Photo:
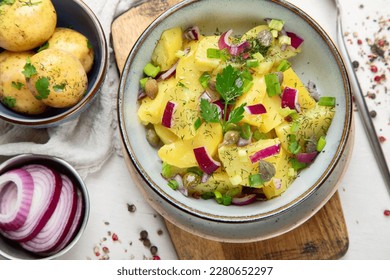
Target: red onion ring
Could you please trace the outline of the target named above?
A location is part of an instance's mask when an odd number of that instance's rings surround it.
[[[250,43],[247,41],[242,42],[238,44],[232,44],[230,41],[230,36],[233,32],[233,29],[229,29],[229,30],[225,32],[221,35],[219,39],[218,44],[219,49],[224,50],[222,49],[227,49],[229,53],[233,56],[235,56],[239,55],[245,51],[246,49],[250,48]]]
[[[23,226],[17,230],[11,231],[3,231],[2,234],[6,238],[20,242],[25,242],[30,240],[38,234],[46,224],[54,211],[60,197],[62,186],[62,181],[59,173],[42,165],[32,164],[22,168],[31,174],[34,184],[34,192],[29,213]]]
[[[250,204],[256,201],[256,194],[249,194],[242,197],[233,197],[232,199],[232,203],[233,205],[242,206]]]
[[[20,243],[22,247],[32,252],[36,253],[49,252],[63,241],[71,226],[77,209],[77,194],[72,182],[67,176],[61,174],[62,186],[60,198],[53,213],[46,224],[38,234],[32,239],[26,242]]]
[[[5,230],[17,230],[24,225],[31,207],[32,199],[34,191],[34,186],[33,179],[30,173],[22,169],[16,169],[7,172],[0,176],[0,190],[2,194],[0,197],[0,201],[2,206],[0,213],[0,229]]]
[[[194,154],[200,168],[206,173],[210,175],[211,174],[215,171],[221,166],[220,162],[214,160],[209,154],[204,146],[193,149]]]

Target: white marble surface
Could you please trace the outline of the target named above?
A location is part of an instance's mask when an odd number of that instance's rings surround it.
[[[91,199],[91,212],[89,222],[84,234],[76,246],[60,259],[92,259],[107,258],[120,260],[127,259],[152,259],[151,251],[140,240],[140,231],[147,230],[151,244],[158,247],[158,255],[163,259],[178,259],[162,219],[148,205],[132,181],[123,159],[117,154],[113,154],[100,171],[88,176],[86,180]],[[339,185],[339,190],[349,235],[349,248],[343,259],[390,259],[390,245],[388,241],[390,230],[390,217],[384,215],[384,209],[390,209],[390,195],[382,179],[373,156],[358,114],[355,113],[355,144],[350,163]],[[377,100],[370,100],[370,108],[376,110],[378,114],[375,123],[379,133],[388,139],[383,144],[388,156],[388,147],[390,139],[389,126],[389,110],[384,109],[388,103],[385,87],[389,85],[390,71],[384,66],[383,72],[389,77],[379,86],[372,90],[373,76],[366,64],[367,58],[361,56],[363,51],[370,52],[365,38],[374,38],[374,34],[378,29],[378,22],[373,21],[381,15],[387,20],[387,28],[389,27],[390,13],[387,0],[341,0],[344,11],[345,31],[349,31],[351,57],[360,62],[358,75],[364,92],[377,91]],[[335,23],[336,13],[332,0],[289,0],[294,4],[301,8],[310,15],[335,39]],[[103,0],[86,0],[85,2],[99,15],[106,15],[100,19],[105,22],[105,28],[108,33],[110,16],[100,11]],[[116,8],[116,14],[127,9],[133,1],[125,0],[118,1]],[[135,212],[128,211],[128,205],[135,205]],[[365,41],[360,45],[356,44],[359,38]],[[117,242],[112,239],[114,232],[118,237]],[[108,248],[109,252],[103,253],[104,246]],[[117,87],[118,83],[113,83],[112,87]]]

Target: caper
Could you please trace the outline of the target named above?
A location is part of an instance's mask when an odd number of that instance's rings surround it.
[[[283,72],[279,71],[273,73],[276,74],[278,78],[279,83],[282,84],[284,79],[284,75]]]
[[[191,172],[187,172],[183,177],[183,184],[185,188],[190,189],[188,188],[193,188],[199,184],[201,183],[201,176],[198,175],[198,174]]]
[[[151,99],[155,99],[158,93],[158,84],[156,80],[154,79],[148,79],[145,84],[145,92],[147,96]]]
[[[160,143],[160,139],[155,130],[153,129],[155,128],[147,128],[146,133],[146,138],[149,144],[154,147],[158,147],[159,143]]]
[[[274,177],[276,173],[276,169],[275,169],[274,165],[266,161],[262,160],[260,160],[259,165],[259,174],[260,174],[262,179],[266,182],[272,179],[272,177]]]
[[[267,47],[271,46],[273,39],[272,33],[268,30],[263,30],[259,32],[257,36],[258,39],[260,44],[266,47]]]
[[[224,138],[223,143],[225,143],[227,145],[236,144],[238,141],[240,137],[240,132],[238,131],[233,130],[229,130],[224,134]]]

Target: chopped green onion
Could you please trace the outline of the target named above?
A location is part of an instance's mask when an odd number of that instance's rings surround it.
[[[271,30],[271,33],[274,38],[277,38],[279,33],[278,30]]]
[[[214,193],[212,192],[206,192],[201,194],[202,199],[206,199],[204,200],[210,199],[214,197]]]
[[[256,59],[250,59],[246,60],[246,66],[250,68],[255,68],[259,66],[259,61]]]
[[[283,72],[290,68],[291,67],[291,63],[287,60],[285,59],[281,61],[278,66],[276,70],[279,71]]]
[[[221,51],[219,49],[209,48],[207,50],[207,58],[221,58]]]
[[[251,135],[252,134],[250,125],[248,123],[244,123],[241,128],[240,136],[245,139],[247,140],[250,139]]]
[[[195,131],[196,130],[198,130],[202,124],[202,121],[200,117],[198,118],[197,119],[194,124]]]
[[[220,192],[216,190],[214,192],[215,199],[220,205],[223,201],[223,198],[221,192]]]
[[[251,88],[253,86],[254,82],[250,80],[244,79],[243,84],[243,90],[242,88],[243,93],[244,93],[248,92]]]
[[[163,162],[162,165],[162,170],[161,175],[165,178],[171,178],[178,174],[179,173],[179,169],[165,162]]]
[[[320,97],[318,101],[318,105],[323,106],[325,106],[334,107],[336,103],[336,98],[334,97]]]
[[[271,97],[279,94],[283,91],[281,91],[281,87],[279,81],[279,79],[277,75],[273,73],[271,73],[264,76],[264,77],[266,85],[266,90],[269,97]]]
[[[160,67],[159,66],[155,66],[151,63],[147,63],[149,64],[146,64],[143,70],[145,74],[146,75],[150,77],[155,78],[160,71]]]
[[[298,131],[299,127],[300,126],[298,122],[293,122],[291,125],[290,131],[292,132],[290,133],[296,133]]]
[[[296,171],[298,171],[308,166],[306,165],[308,164],[300,162],[295,158],[293,158],[290,160],[292,168]]]
[[[282,45],[291,45],[291,38],[289,36],[285,35],[281,36],[279,36],[279,44]]]
[[[276,19],[272,19],[268,24],[269,28],[275,30],[280,31],[282,30],[284,25],[284,21]]]
[[[141,88],[144,89],[145,87],[145,85],[149,78],[147,77],[143,78],[140,80],[140,82]]]
[[[301,148],[301,147],[296,139],[296,135],[294,134],[290,134],[288,137],[288,150],[293,154],[298,154],[300,152]]]
[[[264,56],[259,52],[257,52],[255,53],[251,56],[259,62],[263,61],[264,60]]]
[[[252,81],[253,79],[253,77],[251,73],[248,69],[244,69],[240,74],[240,77],[244,80],[248,80]]]
[[[222,198],[222,204],[226,206],[230,205],[232,202],[232,197],[227,195],[223,195]]]
[[[318,139],[317,143],[317,147],[316,148],[318,152],[321,152],[324,148],[326,144],[326,138],[323,136],[322,136]]]
[[[168,181],[168,186],[174,190],[175,190],[179,187],[179,183],[174,179],[172,179]]]
[[[207,88],[210,80],[211,79],[211,75],[207,72],[205,72],[200,76],[199,81],[203,88]]]
[[[259,186],[264,184],[264,180],[262,178],[260,174],[250,174],[248,180],[249,178],[249,183],[250,187],[254,187],[255,188]]]

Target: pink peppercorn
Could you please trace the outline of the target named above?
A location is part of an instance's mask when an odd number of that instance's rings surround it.
[[[376,73],[378,72],[378,70],[377,66],[373,65],[371,65],[370,68],[371,72]]]
[[[161,259],[158,255],[154,255],[156,256],[153,256],[153,260],[161,260]]]
[[[112,240],[114,241],[118,241],[118,235],[115,233],[113,233],[112,236]]]
[[[386,216],[390,216],[390,210],[384,210],[384,215]]]

